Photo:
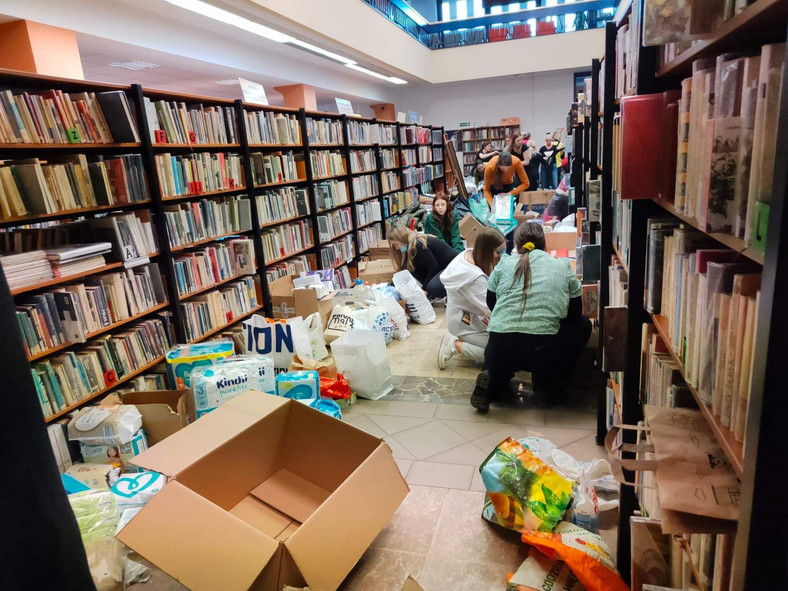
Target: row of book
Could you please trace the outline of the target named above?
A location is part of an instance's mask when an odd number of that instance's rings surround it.
[[[352,279],[347,265],[342,265],[334,270],[332,281],[335,289],[338,290],[350,288],[353,284],[353,279]]]
[[[628,23],[621,26],[618,30],[616,40],[616,54],[615,87],[616,98],[636,93],[637,83],[639,44],[639,10],[631,11],[630,19]],[[600,88],[604,88],[604,81],[600,79]],[[601,92],[598,96],[605,96]]]
[[[343,180],[331,180],[314,184],[314,191],[317,209],[321,211],[349,203],[349,195],[347,189],[347,183]]]
[[[358,176],[352,178],[352,184],[354,199],[357,201],[375,196],[379,194],[379,188],[377,176],[373,174],[368,175]]]
[[[644,404],[674,408],[698,408],[696,403],[682,373],[682,369],[673,359],[667,345],[658,333],[656,333],[653,325],[643,324],[643,330],[644,334],[643,341],[646,347],[643,351],[643,361],[641,401]]]
[[[619,259],[614,254],[611,263],[608,267],[609,291],[609,301],[608,305],[614,307],[626,307],[628,303],[628,272]]]
[[[441,178],[444,174],[444,166],[443,162],[438,164],[433,164],[432,167],[432,178],[434,179]]]
[[[318,119],[307,117],[306,123],[309,145],[343,144],[344,139],[341,119]]]
[[[382,201],[383,205],[383,217],[387,218],[402,211],[418,200],[419,194],[416,188],[411,188],[406,190],[394,192],[384,196]]]
[[[433,147],[432,152],[432,161],[437,162],[442,162],[443,160],[443,148],[441,147]]]
[[[367,252],[371,244],[375,243],[383,239],[382,224],[373,224],[373,225],[360,229],[357,233],[357,239],[359,251],[360,254]]]
[[[260,152],[251,153],[252,172],[255,186],[291,181],[296,182],[305,180],[305,174],[303,156],[295,156],[292,151],[284,153],[265,154]]]
[[[107,158],[101,156],[89,158],[82,154],[52,156],[46,160],[35,158],[23,160],[9,161],[0,167],[0,215],[5,218],[35,214],[50,214],[66,211],[101,206],[140,202],[149,199],[141,156],[136,153]]]
[[[267,230],[262,233],[263,252],[266,261],[273,261],[312,247],[314,245],[313,240],[312,225],[310,219],[303,219],[292,223],[278,226]]]
[[[287,275],[294,276],[300,276],[301,273],[312,270],[306,255],[300,255],[267,267],[265,271],[267,280],[269,283]]]
[[[257,205],[258,217],[260,224],[270,224],[300,216],[305,216],[310,214],[309,198],[307,189],[288,186],[273,190],[269,190],[257,196]]]
[[[341,175],[346,174],[345,161],[340,151],[319,150],[310,152],[310,162],[312,169],[313,178],[317,179],[325,177]]]
[[[237,144],[238,138],[235,111],[234,106],[205,106],[201,104],[188,105],[184,102],[160,100],[154,101],[144,96],[144,102],[151,139],[156,144]]]
[[[432,149],[428,146],[418,146],[418,158],[420,163],[424,164],[432,161]]]
[[[395,145],[397,142],[397,127],[393,125],[387,125],[379,124],[379,139],[378,143],[382,146],[389,145]]]
[[[144,312],[167,301],[158,265],[154,263],[149,265],[93,277],[82,283],[70,285],[54,290],[42,292],[27,298],[16,307],[16,316],[21,332],[27,355],[33,356],[68,343],[82,343],[94,333]]]
[[[276,113],[269,111],[245,111],[245,121],[249,144],[301,145],[301,139],[300,126],[296,115],[292,114]]]
[[[402,170],[402,181],[405,188],[413,186],[420,183],[424,183],[430,181],[434,178],[434,169],[432,165],[425,165],[427,166],[415,167],[410,167]]]
[[[388,193],[392,191],[396,191],[400,189],[400,181],[399,176],[396,171],[383,171],[379,174],[381,175],[382,191],[384,193]]]
[[[0,142],[11,144],[60,144],[134,142],[140,141],[128,99],[123,91],[65,93],[58,90],[47,90],[40,93],[22,92],[14,95],[10,90],[0,91]]]
[[[163,319],[157,318],[140,322],[120,333],[96,338],[87,346],[78,350],[64,353],[33,365],[31,371],[44,416],[48,417],[78,403],[86,398],[113,386],[125,377],[162,357],[173,343]]]
[[[228,191],[244,188],[245,184],[241,157],[234,153],[221,153],[200,152],[182,155],[174,155],[167,153],[157,154],[155,158],[161,194],[164,198],[171,197],[197,195],[208,192]]]
[[[255,282],[252,277],[246,277],[238,281],[229,283],[221,288],[200,295],[180,305],[184,322],[185,336],[187,341],[191,342],[199,339],[209,332],[219,329],[251,311],[259,306]]]
[[[648,311],[663,318],[670,342],[666,344],[677,354],[683,365],[682,372],[687,383],[696,389],[702,402],[711,409],[722,425],[730,429],[738,441],[743,441],[750,390],[761,274],[761,267],[744,259],[735,251],[717,248],[704,233],[685,228],[674,220],[651,219],[648,223],[649,233],[645,304]]]
[[[71,243],[94,241],[99,240],[108,241],[112,247],[112,256],[114,260],[123,262],[128,266],[142,262],[157,252],[157,245],[154,234],[149,210],[137,210],[131,212],[115,213],[101,217],[91,218],[84,221],[68,225],[75,228],[75,233],[82,238]]]
[[[403,167],[416,166],[418,162],[417,152],[415,148],[411,148],[407,149],[401,149],[401,162]]]
[[[401,144],[412,144],[416,143],[421,144],[432,144],[432,130],[421,126],[410,125],[405,127],[400,128]]]
[[[432,129],[431,139],[431,143],[434,145],[442,145],[443,143],[442,131],[438,129],[434,129],[433,131]]]
[[[187,297],[191,294],[240,275],[253,274],[256,270],[252,239],[239,238],[220,243],[178,256],[173,258],[173,264],[178,292],[181,299]]]
[[[374,221],[382,221],[381,212],[381,205],[379,201],[375,200],[370,200],[362,203],[356,204],[357,224],[361,226],[368,224]]]
[[[373,172],[377,170],[377,164],[374,152],[373,150],[352,150],[350,153],[350,168],[352,173],[367,172]]]
[[[319,254],[323,269],[336,268],[341,264],[350,262],[355,257],[355,252],[352,237],[348,235],[322,246],[321,246]]]
[[[380,142],[380,126],[376,123],[357,121],[350,119],[348,121],[348,140],[351,145],[359,145],[376,144]]]
[[[170,205],[165,207],[164,214],[170,248],[181,248],[194,243],[236,232],[249,232],[252,228],[250,201],[248,197],[243,196],[206,199]]]
[[[399,161],[398,154],[396,149],[389,149],[384,148],[380,149],[381,163],[383,169],[388,169],[395,168],[399,166]]]
[[[318,238],[321,243],[330,241],[337,236],[350,231],[352,228],[352,218],[350,208],[342,208],[317,216]]]

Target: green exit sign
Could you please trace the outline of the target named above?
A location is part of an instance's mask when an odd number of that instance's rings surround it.
[[[459,125],[460,128],[466,127],[470,127],[471,125],[471,123],[469,122],[463,122],[459,123]]]

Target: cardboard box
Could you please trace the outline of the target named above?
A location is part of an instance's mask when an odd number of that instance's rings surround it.
[[[571,232],[545,232],[545,247],[546,251],[566,249],[571,251],[577,248],[577,233],[573,231]]]
[[[369,252],[370,260],[375,260],[386,259],[390,258],[390,246],[388,240],[382,240],[370,244]]]
[[[103,404],[116,398],[120,404],[134,404],[142,416],[142,426],[147,438],[149,447],[161,441],[195,421],[195,410],[193,398],[190,391],[182,390],[162,390],[160,391],[137,391],[118,394],[111,394],[104,399]]]
[[[535,212],[540,215],[542,214],[552,199],[555,193],[555,190],[547,190],[525,191],[519,195],[519,203],[523,205],[523,212]]]
[[[369,261],[361,261],[358,265],[358,277],[368,284],[389,283],[392,281],[393,275],[396,272],[388,256],[386,259],[373,260]]]
[[[308,289],[294,289],[292,276],[287,275],[268,284],[271,297],[274,318],[290,318],[296,316],[306,317],[316,312],[320,313],[324,326],[327,318],[334,306],[333,297],[333,292],[327,296],[318,300],[316,290]]]
[[[470,213],[465,215],[459,223],[459,228],[461,236],[466,242],[468,247],[472,248],[475,242],[476,235],[485,227]]]
[[[337,588],[391,517],[409,491],[385,442],[294,400],[250,391],[228,402],[135,458],[136,465],[168,475],[170,482],[117,534],[118,539],[187,587],[195,591],[280,590],[285,585],[326,590]]]

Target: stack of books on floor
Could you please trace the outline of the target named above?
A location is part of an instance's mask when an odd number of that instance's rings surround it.
[[[165,131],[167,141],[160,141],[156,143],[205,144],[227,144],[238,143],[234,106],[219,106],[187,105],[183,102],[158,100],[153,102],[146,96],[144,101],[151,138],[160,138],[158,131]]]
[[[337,119],[315,119],[307,116],[306,123],[309,145],[339,144],[343,143],[343,135],[342,122]]]
[[[316,183],[314,186],[314,192],[316,204],[319,211],[328,209],[349,203],[349,195],[347,191],[347,185],[345,181],[332,180],[332,181]]]
[[[312,228],[311,221],[307,219],[275,227],[267,230],[262,233],[263,250],[266,261],[271,261],[300,251],[313,246],[312,237]]]
[[[257,195],[257,203],[258,217],[261,224],[269,224],[299,216],[305,216],[310,214],[309,198],[307,189],[301,189],[293,187],[285,187],[275,190],[270,190]]]
[[[322,242],[327,242],[331,240],[335,237],[351,230],[352,224],[351,212],[350,208],[343,208],[328,213],[317,216],[319,241]]]
[[[201,295],[180,304],[185,322],[185,332],[187,341],[193,341],[200,338],[208,332],[220,328],[259,306],[254,278],[246,277],[238,281],[232,282],[220,288]]]
[[[61,278],[84,273],[107,265],[103,254],[110,253],[112,249],[112,242],[98,242],[90,244],[78,244],[45,250],[47,258],[51,265],[54,278]]]
[[[249,144],[287,144],[297,145],[301,143],[300,127],[296,116],[292,114],[275,113],[270,111],[245,111],[245,118]]]
[[[250,202],[249,197],[243,196],[206,199],[173,205],[165,206],[165,218],[170,247],[174,248],[234,232],[246,232],[252,229]]]
[[[236,153],[224,153],[200,152],[191,154],[179,155],[174,155],[167,153],[157,154],[155,158],[161,194],[166,197],[197,195],[208,192],[228,191],[245,188],[241,157]]]
[[[54,275],[46,254],[43,250],[36,250],[17,254],[7,254],[0,256],[0,262],[10,289],[12,290],[33,285],[53,279]]]

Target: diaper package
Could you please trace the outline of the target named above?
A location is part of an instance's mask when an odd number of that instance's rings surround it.
[[[188,345],[175,345],[166,355],[166,362],[171,381],[175,384],[177,389],[187,389],[192,387],[191,374],[198,369],[216,364],[221,359],[231,357],[234,353],[234,346],[232,340],[226,339]]]
[[[121,511],[132,508],[144,506],[150,499],[164,487],[167,481],[165,476],[156,472],[148,471],[143,471],[133,474],[123,474],[118,480],[110,489],[115,499],[117,506]]]
[[[250,378],[250,368],[241,364],[230,363],[197,369],[191,377],[196,415],[198,419],[203,415],[213,410],[225,402],[253,388],[252,384],[257,382],[256,378]]]
[[[249,378],[249,389],[252,389],[267,393],[274,394],[275,390],[275,373],[274,362],[271,357],[260,355],[241,355],[225,358],[219,360],[219,365],[226,365],[230,364],[236,367],[245,368]]]
[[[306,371],[296,371],[279,374],[276,378],[276,394],[283,397],[300,400],[309,399],[320,399],[320,385],[318,372],[313,370]]]
[[[331,399],[325,398],[318,398],[314,399],[301,399],[298,401],[318,410],[323,413],[339,420],[342,420],[341,408],[337,402]]]
[[[96,464],[109,464],[122,467],[124,472],[137,472],[141,469],[129,463],[132,458],[148,448],[147,440],[143,429],[139,429],[135,434],[131,441],[125,444],[119,445],[107,445],[103,444],[97,445],[80,444],[82,456],[85,463]]]
[[[104,407],[89,407],[78,411],[68,425],[68,439],[88,445],[97,445],[120,446],[127,444],[133,439],[142,426],[142,416],[134,405],[115,405]]]

